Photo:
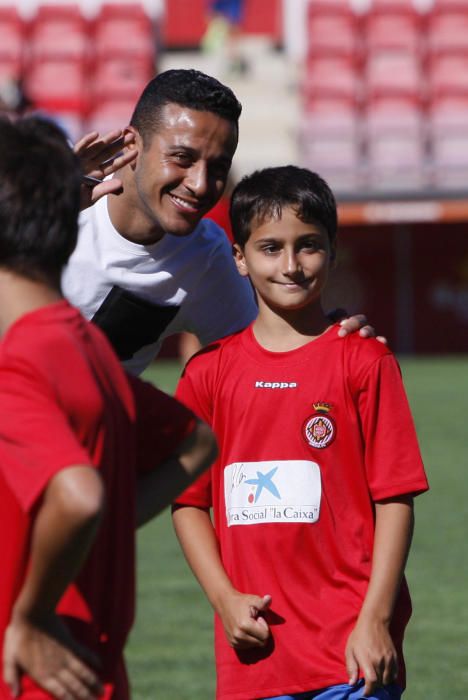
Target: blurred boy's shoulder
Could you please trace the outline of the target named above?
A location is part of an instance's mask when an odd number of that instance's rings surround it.
[[[188,361],[184,369],[184,374],[206,370],[212,370],[222,362],[226,361],[230,357],[238,351],[242,336],[246,331],[245,329],[228,335],[206,346],[193,355]]]

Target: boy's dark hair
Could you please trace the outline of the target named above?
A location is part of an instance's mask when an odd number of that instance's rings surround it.
[[[231,122],[237,126],[242,107],[232,90],[214,78],[194,69],[172,69],[159,74],[148,83],[138,101],[129,123],[139,131],[145,147],[161,123],[161,116],[162,108],[168,104],[175,104],[195,110],[212,112]]]
[[[335,198],[327,183],[317,174],[307,169],[290,165],[286,166],[269,168],[257,171],[243,178],[235,188],[232,194],[230,208],[230,216],[234,240],[243,248],[250,236],[252,222],[260,224],[270,219],[278,219],[281,215],[283,207],[292,207],[301,221],[308,223],[318,223],[324,228],[329,238],[330,244],[333,250],[335,244],[337,231],[337,211]]]
[[[36,117],[29,117],[12,122],[4,118],[0,119],[0,266],[30,278],[48,281],[57,285],[62,269],[76,245],[80,199],[81,167],[62,131],[52,123]]]

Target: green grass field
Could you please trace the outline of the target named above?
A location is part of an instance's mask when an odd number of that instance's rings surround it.
[[[405,648],[408,668],[408,689],[405,695],[406,700],[463,700],[468,697],[468,506],[468,463],[466,446],[468,441],[468,356],[436,358],[401,358],[401,364],[432,491],[416,500],[416,530],[407,571],[414,607],[414,614],[407,633]],[[135,700],[154,700],[161,698],[176,700],[209,700],[214,697],[214,675],[212,645],[212,614],[180,553],[171,529],[169,513],[165,513],[142,530],[139,536],[139,587],[138,616],[127,654]],[[177,379],[179,368],[173,363],[159,361],[146,376],[163,389],[171,392]]]

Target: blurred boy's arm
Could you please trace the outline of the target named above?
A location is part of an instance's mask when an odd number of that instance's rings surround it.
[[[234,649],[244,649],[265,646],[270,635],[269,628],[261,613],[269,607],[271,600],[269,595],[261,596],[241,593],[234,589],[224,569],[219,552],[218,544],[209,513],[206,509],[190,506],[178,505],[173,508],[173,521],[176,533],[185,556],[194,574],[199,582],[212,606],[221,618],[228,641]]]
[[[395,682],[398,670],[397,663],[397,656],[389,630],[395,602],[400,587],[411,542],[414,520],[412,496],[402,496],[375,503],[376,521],[371,575],[368,590],[355,627],[348,640],[346,651],[346,662],[350,685],[357,681],[360,668],[365,680],[364,695],[372,693],[377,687]]]
[[[96,534],[103,508],[104,494],[100,476],[94,469],[84,465],[76,465],[63,469],[51,478],[45,490],[34,521],[31,538],[30,563],[25,581],[13,608],[11,620],[6,631],[3,653],[3,677],[16,697],[19,691],[21,674],[26,673],[54,697],[89,700],[97,698],[102,688],[93,666],[97,660],[74,641],[65,626],[55,614],[55,608],[65,590],[78,574]]]
[[[193,430],[180,444],[173,454],[151,471],[139,477],[137,483],[137,528],[153,518],[167,506],[206,469],[210,466],[217,456],[216,440],[210,428],[201,421],[197,421]]]

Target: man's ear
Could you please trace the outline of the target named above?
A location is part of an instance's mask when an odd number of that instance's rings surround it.
[[[234,258],[236,265],[238,271],[241,276],[248,276],[248,271],[246,262],[244,252],[240,245],[238,243],[234,243],[232,247]]]
[[[124,137],[126,137],[126,142],[124,150],[137,150],[137,158],[130,163],[130,167],[135,170],[138,155],[143,149],[143,144],[141,135],[135,127],[130,125],[124,128]]]

